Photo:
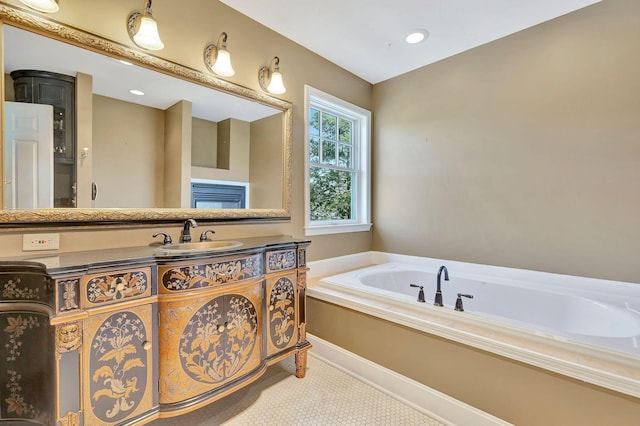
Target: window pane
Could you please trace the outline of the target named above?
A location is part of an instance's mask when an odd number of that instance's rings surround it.
[[[331,141],[323,140],[322,143],[322,162],[325,164],[336,165],[336,143]]]
[[[339,147],[338,166],[345,167],[352,167],[351,148],[351,146],[349,145],[340,144]]]
[[[352,128],[353,124],[350,120],[339,119],[339,139],[341,142],[350,143],[352,142]]]
[[[313,162],[319,163],[320,161],[320,152],[319,154],[320,147],[320,143],[319,138],[315,137],[311,137],[310,140],[310,161]]]
[[[309,134],[312,135],[319,136],[320,132],[319,131],[319,118],[320,114],[318,110],[312,108],[310,109],[309,120]]]
[[[310,167],[310,212],[312,221],[323,220],[338,220],[353,219],[352,202],[352,188],[355,177],[355,173],[317,167]]]
[[[335,140],[337,139],[336,134],[337,117],[334,115],[323,113],[322,116],[322,137],[325,138]]]

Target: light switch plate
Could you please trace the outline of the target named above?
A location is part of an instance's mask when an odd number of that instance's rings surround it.
[[[23,234],[23,251],[31,251],[50,250],[54,250],[59,249],[59,234],[55,233],[56,234]]]

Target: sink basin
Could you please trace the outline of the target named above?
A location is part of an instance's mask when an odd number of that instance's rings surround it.
[[[242,246],[243,242],[233,241],[203,241],[201,242],[195,242],[164,245],[155,249],[155,252],[167,254],[183,254],[213,251],[217,251],[230,249]]]

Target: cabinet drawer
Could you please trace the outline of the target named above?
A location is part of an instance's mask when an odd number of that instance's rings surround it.
[[[118,302],[146,297],[151,295],[151,268],[147,267],[128,270],[89,275],[82,278],[82,285],[84,302],[84,306],[88,308],[105,305]]]
[[[266,253],[267,273],[275,272],[293,269],[296,267],[296,260],[295,249],[286,249],[288,250],[271,251]]]
[[[170,294],[185,290],[191,290],[201,288],[209,288],[259,277],[262,275],[262,255],[253,255],[229,260],[195,264],[187,264],[179,266],[159,266],[160,286],[159,293]]]

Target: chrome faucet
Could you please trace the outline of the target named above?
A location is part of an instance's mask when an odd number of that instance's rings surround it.
[[[192,241],[190,233],[190,229],[191,227],[195,228],[198,226],[197,222],[193,219],[188,219],[186,220],[185,220],[183,229],[181,233],[180,239],[180,243],[187,243]]]
[[[443,306],[443,302],[441,288],[441,277],[443,270],[444,272],[444,280],[449,281],[448,271],[446,267],[447,266],[441,266],[437,275],[437,288],[434,301],[434,305],[437,306]]]

